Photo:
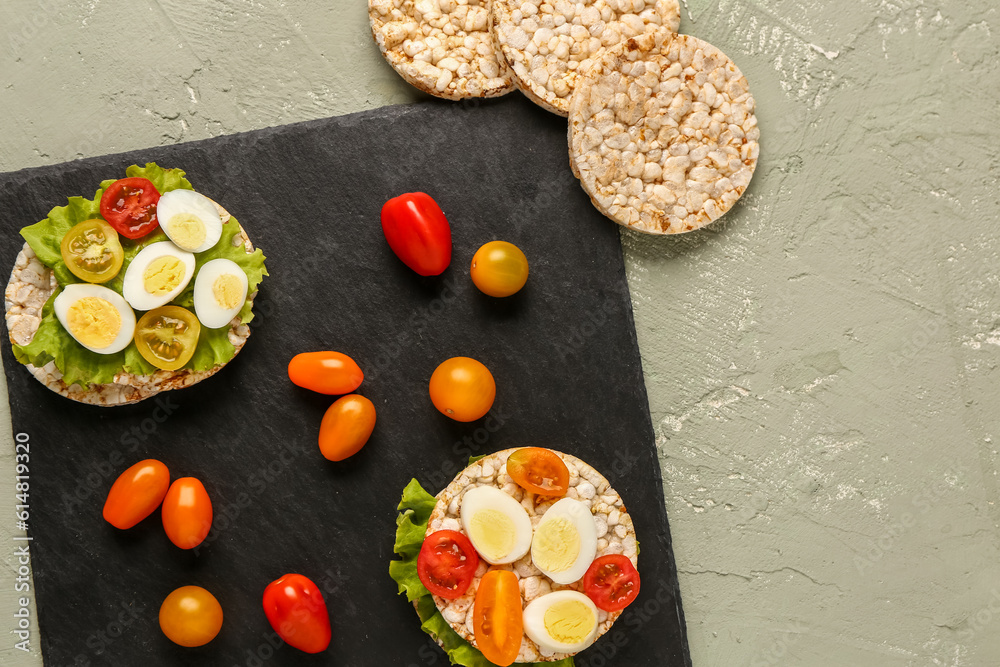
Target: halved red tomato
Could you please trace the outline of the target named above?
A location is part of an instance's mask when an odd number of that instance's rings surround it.
[[[507,462],[507,474],[521,487],[535,494],[557,497],[565,495],[568,489],[570,474],[568,468],[559,455],[550,450],[537,447],[527,447],[519,449],[510,455]]]
[[[517,575],[508,570],[490,570],[481,578],[475,597],[473,622],[476,645],[487,660],[502,667],[510,665],[516,660],[523,638],[523,610]]]
[[[619,554],[610,554],[595,559],[588,569],[583,578],[584,591],[599,609],[609,612],[620,611],[633,602],[639,594],[640,586],[640,577],[629,558]]]
[[[100,214],[121,235],[130,239],[136,239],[146,235],[158,226],[156,207],[160,194],[152,182],[139,176],[117,180],[103,193],[100,204]]]
[[[432,593],[446,599],[457,599],[466,593],[473,579],[479,563],[479,557],[470,540],[461,533],[449,530],[440,530],[426,537],[419,553],[417,564],[419,578],[426,588]]]

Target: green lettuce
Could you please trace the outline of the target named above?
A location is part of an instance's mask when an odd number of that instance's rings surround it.
[[[405,594],[410,602],[416,602],[416,610],[421,622],[421,629],[441,644],[449,657],[451,664],[467,667],[497,667],[478,650],[454,631],[438,610],[432,596],[419,580],[416,562],[436,499],[423,488],[414,478],[405,488],[400,502],[394,551],[402,559],[390,561],[389,574],[397,584],[400,594]],[[532,663],[515,663],[516,667],[574,667],[574,661],[572,657],[556,662]]]
[[[65,285],[81,282],[63,262],[60,249],[62,238],[77,223],[99,216],[101,195],[115,180],[103,181],[92,199],[70,197],[67,205],[53,208],[46,219],[21,230],[21,234],[42,263],[52,269],[60,286],[43,307],[41,324],[29,345],[12,345],[15,356],[21,363],[42,366],[53,361],[67,384],[89,385],[111,383],[119,371],[148,376],[157,369],[142,358],[133,342],[122,352],[109,355],[95,353],[80,345],[60,324],[54,313],[53,300]],[[252,294],[267,273],[262,252],[246,253],[242,245],[233,246],[233,237],[241,232],[236,218],[230,218],[223,226],[222,236],[214,247],[196,256],[196,272],[208,261],[219,258],[231,259],[243,269],[248,279],[248,293]],[[226,363],[235,355],[235,348],[228,338],[229,328],[213,329],[202,327],[198,345],[192,358],[183,368],[202,372]],[[127,168],[126,177],[144,177],[152,182],[161,194],[176,189],[193,189],[182,170],[161,168],[153,162],[143,167],[133,165]],[[141,249],[153,243],[168,240],[160,228],[138,240],[120,239],[124,252],[124,263],[118,276],[103,285],[121,294],[124,274],[128,266]],[[170,303],[188,308],[193,308],[193,278],[187,288]],[[253,319],[252,306],[248,301],[240,312],[241,322],[246,323]]]

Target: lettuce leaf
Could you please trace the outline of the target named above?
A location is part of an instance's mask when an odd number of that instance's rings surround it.
[[[403,558],[390,562],[390,575],[397,583],[400,594],[406,593],[408,601],[416,601],[416,609],[421,622],[421,629],[443,645],[451,664],[466,667],[497,667],[478,650],[454,631],[438,610],[432,596],[418,579],[416,562],[436,499],[423,488],[414,478],[404,489],[402,499],[398,507],[401,513],[397,519],[397,528],[394,552]],[[572,657],[556,662],[530,663],[515,663],[515,667],[574,667],[574,661]]]
[[[44,306],[39,328],[29,345],[12,345],[15,356],[21,363],[42,366],[52,361],[62,373],[65,383],[85,385],[111,383],[118,372],[123,371],[139,375],[149,375],[157,369],[143,359],[133,343],[120,353],[109,355],[95,353],[83,347],[61,326],[53,310],[53,300],[64,285],[81,282],[63,262],[60,247],[63,236],[77,223],[99,216],[100,200],[106,188],[113,183],[112,179],[102,182],[93,199],[70,197],[67,205],[53,208],[46,219],[21,230],[21,234],[42,263],[52,269],[60,286]],[[264,263],[265,257],[259,249],[248,255],[241,244],[233,247],[232,241],[241,229],[234,217],[224,225],[220,241],[212,248],[196,256],[196,272],[205,262],[218,258],[230,259],[239,265],[248,276],[248,293],[253,294],[267,272]],[[232,359],[236,350],[228,337],[229,327],[214,330],[203,327],[194,356],[183,368],[198,371],[209,370]],[[132,165],[125,170],[128,177],[143,177],[152,181],[161,194],[176,189],[193,189],[182,170],[161,168],[153,162],[143,167]],[[153,243],[168,239],[160,228],[139,240],[121,239],[125,257],[122,269],[116,277],[103,285],[121,294],[125,270],[141,249]],[[187,288],[171,303],[191,309],[193,305],[193,278]],[[247,302],[240,313],[242,323],[248,323],[253,317],[251,302]]]

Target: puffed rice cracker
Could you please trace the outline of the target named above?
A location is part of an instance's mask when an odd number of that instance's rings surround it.
[[[633,38],[606,53],[580,81],[570,104],[569,127],[570,161],[574,172],[597,208],[620,224],[642,232],[657,234],[682,233],[703,227],[728,212],[748,187],[759,157],[759,136],[754,101],[743,73],[719,49],[700,39],[663,30]]]
[[[576,457],[556,451],[570,470],[570,488],[566,496],[580,501],[590,507],[595,519],[598,537],[597,557],[609,554],[623,554],[638,566],[638,545],[633,524],[620,496],[611,486],[607,479],[591,466]],[[537,497],[518,486],[506,473],[507,458],[518,449],[507,449],[487,456],[470,465],[436,496],[437,502],[428,521],[427,535],[440,530],[453,530],[464,533],[460,519],[461,499],[467,491],[478,486],[493,486],[509,494],[527,510],[534,529],[544,513],[558,498]],[[489,567],[482,560],[473,582],[466,594],[454,601],[434,596],[435,603],[444,618],[461,637],[475,646],[473,615],[475,594],[480,580]],[[493,567],[513,571],[518,577],[524,605],[546,593],[557,590],[582,590],[582,580],[569,585],[555,584],[533,565],[529,554],[513,564]],[[551,662],[565,659],[570,654],[545,652],[525,635],[516,662]],[[610,629],[622,612],[607,612],[599,610],[597,640]]]
[[[492,0],[491,21],[497,51],[512,69],[517,87],[528,97],[547,110],[563,116],[568,114],[571,95],[578,79],[607,50],[632,37],[666,27],[676,33],[680,22],[679,0]]]
[[[225,365],[220,365],[205,371],[178,370],[174,371],[159,370],[148,376],[139,376],[124,372],[117,373],[113,383],[83,387],[76,384],[69,386],[62,380],[62,374],[52,362],[41,368],[26,363],[26,367],[37,380],[54,392],[78,402],[106,407],[130,404],[152,397],[161,392],[191,386],[217,373]],[[57,287],[57,282],[52,270],[39,261],[26,242],[17,257],[5,290],[5,317],[11,343],[23,345],[30,343],[41,322],[43,307]],[[239,354],[250,334],[249,326],[240,323],[238,315],[230,325],[229,339]],[[249,254],[255,249],[241,226],[241,234],[233,237],[234,244],[242,243]],[[224,224],[230,217],[229,213],[216,203]],[[252,303],[256,292],[247,298]]]
[[[514,87],[510,71],[495,53],[489,27],[489,0],[369,0],[369,14],[373,37],[386,60],[408,83],[429,94],[451,100],[498,97],[512,91]]]

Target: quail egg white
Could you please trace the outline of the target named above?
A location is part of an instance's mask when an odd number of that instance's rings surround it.
[[[223,225],[218,209],[212,201],[203,195],[192,190],[178,189],[163,194],[157,204],[157,217],[161,227],[171,241],[183,250],[194,253],[202,252],[213,247],[220,239]]]
[[[123,297],[110,289],[102,286],[89,284],[69,284],[53,300],[54,311],[59,322],[74,339],[89,350],[101,354],[111,354],[122,351],[132,340],[136,325],[135,313]]]
[[[496,487],[480,486],[471,489],[463,495],[460,508],[460,517],[463,529],[482,558],[492,564],[502,564],[511,563],[523,557],[529,550],[532,538],[532,530],[531,521],[525,509],[515,499]]]
[[[233,261],[221,257],[205,263],[199,270],[195,280],[193,300],[195,312],[202,325],[211,329],[224,327],[240,312],[246,300],[248,288],[248,280],[244,271]]]
[[[532,563],[553,581],[559,584],[571,584],[583,577],[596,555],[597,537],[596,525],[590,509],[583,502],[570,498],[563,498],[552,505],[545,513],[535,529],[531,547]]]
[[[525,634],[542,649],[557,653],[576,653],[583,650],[592,644],[595,639],[598,627],[598,611],[595,604],[585,594],[570,590],[562,590],[540,596],[526,606],[523,613],[523,626]]]
[[[135,310],[146,311],[165,305],[178,296],[189,283],[194,273],[195,265],[195,258],[193,254],[182,250],[169,241],[164,241],[151,244],[140,251],[127,267],[123,281],[123,296]]]

